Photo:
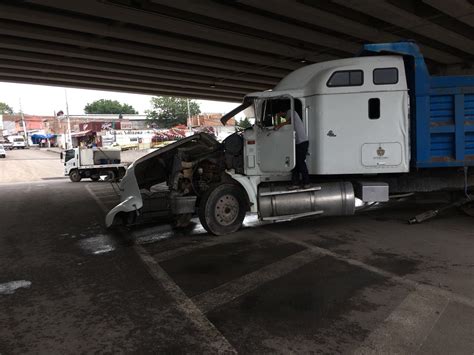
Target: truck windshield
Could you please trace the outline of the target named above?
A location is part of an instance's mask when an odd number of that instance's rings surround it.
[[[65,153],[65,162],[66,162],[74,158],[75,154],[75,152],[72,148],[71,150],[67,150]]]

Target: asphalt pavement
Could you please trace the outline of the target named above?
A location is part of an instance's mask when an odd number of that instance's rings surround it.
[[[27,182],[39,180],[60,178],[64,177],[63,165],[62,164],[57,153],[51,152],[44,148],[34,148],[30,149],[17,149],[6,151],[6,158],[0,159],[0,183],[17,182]]]
[[[439,218],[420,225],[407,225],[408,218],[432,206],[424,201],[414,200],[351,217],[310,219],[279,223],[259,223],[254,216],[249,216],[242,230],[229,236],[215,237],[208,235],[196,220],[188,229],[176,231],[164,224],[149,224],[130,229],[106,230],[103,225],[105,213],[119,201],[114,186],[105,182],[87,182],[73,183],[65,179],[47,179],[24,183],[0,184],[0,353],[203,353],[367,353],[470,354],[474,353],[474,218],[455,210]]]

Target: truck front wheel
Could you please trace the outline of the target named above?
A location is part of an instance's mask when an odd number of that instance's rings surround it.
[[[200,221],[204,228],[210,233],[216,235],[223,235],[235,232],[241,228],[247,209],[247,202],[243,190],[238,185],[232,184],[220,184],[207,190],[202,197],[200,203],[198,213]]]
[[[78,170],[76,168],[69,173],[70,180],[73,182],[80,182],[82,178]]]

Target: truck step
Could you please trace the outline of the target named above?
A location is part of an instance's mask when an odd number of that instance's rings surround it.
[[[263,221],[289,221],[294,219],[306,217],[310,216],[319,215],[324,213],[324,211],[320,210],[319,211],[315,211],[297,214],[287,215],[276,216],[266,217],[262,218]]]
[[[317,191],[321,190],[321,187],[317,186],[316,187],[312,187],[305,189],[285,190],[274,191],[268,192],[262,192],[261,191],[260,196],[264,197],[265,196],[271,196],[278,195],[291,194],[305,192]]]

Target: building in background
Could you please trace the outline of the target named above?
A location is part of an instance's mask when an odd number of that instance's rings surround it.
[[[221,141],[227,137],[228,135],[232,134],[236,131],[235,129],[236,121],[234,117],[227,121],[226,126],[222,125],[220,119],[224,116],[220,113],[204,113],[191,117],[188,121],[188,127],[191,127],[193,130],[202,131],[214,134],[217,139]]]
[[[72,146],[88,146],[95,145],[102,147],[117,145],[124,149],[135,148],[151,148],[153,142],[173,141],[198,132],[205,132],[215,136],[220,142],[235,131],[235,121],[233,117],[224,127],[220,121],[222,114],[218,113],[203,113],[188,120],[187,126],[181,125],[168,129],[158,129],[143,115],[92,114],[78,115],[69,115],[72,142]],[[65,148],[68,129],[66,116],[62,113],[58,116],[44,116],[24,114],[24,118],[29,144],[48,147],[55,146]],[[21,114],[3,115],[3,127],[0,131],[5,136],[24,135],[22,119]]]

